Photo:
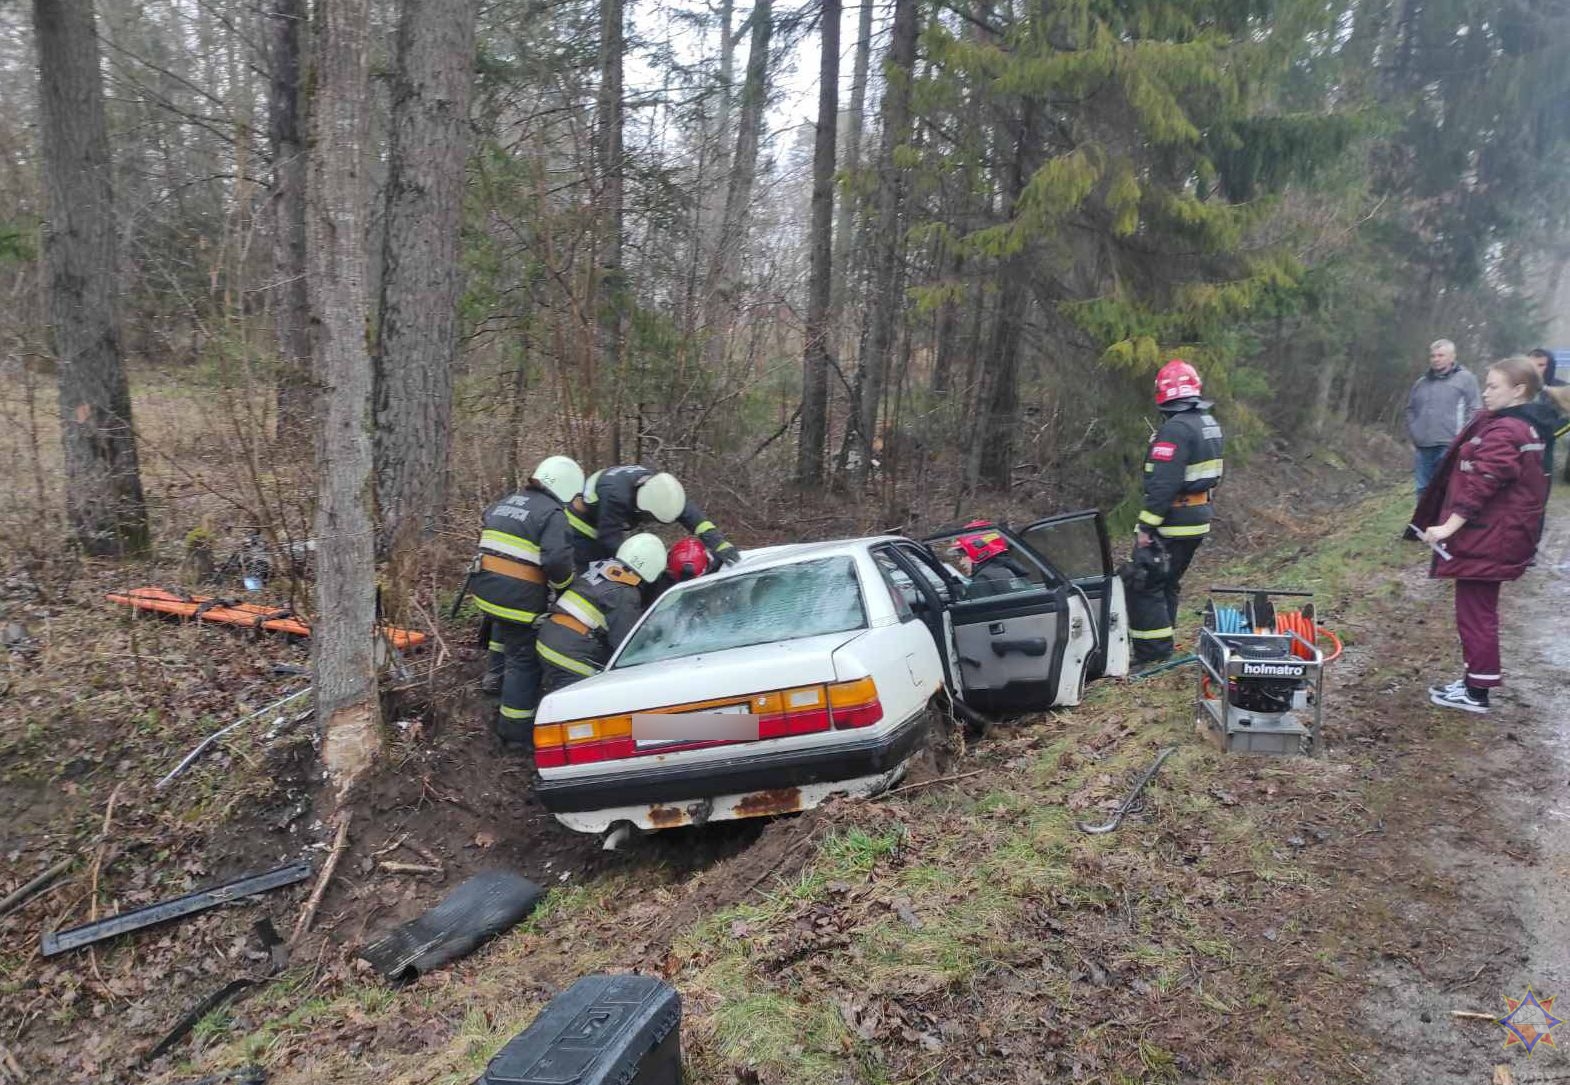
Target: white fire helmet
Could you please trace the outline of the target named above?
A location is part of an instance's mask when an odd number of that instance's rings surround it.
[[[630,536],[618,548],[615,555],[616,560],[634,572],[645,582],[653,582],[664,570],[667,558],[666,545],[652,533],[642,532]]]
[[[686,498],[683,486],[676,477],[666,472],[659,472],[645,478],[639,486],[636,499],[637,508],[663,523],[673,523],[678,519],[686,505]]]
[[[576,461],[567,456],[557,455],[542,460],[531,476],[532,480],[565,505],[582,492],[584,484],[584,473]]]

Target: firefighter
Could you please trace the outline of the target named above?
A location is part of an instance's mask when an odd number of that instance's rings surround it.
[[[1130,635],[1136,665],[1162,661],[1172,654],[1181,579],[1210,528],[1213,513],[1212,494],[1223,473],[1223,432],[1210,410],[1212,403],[1202,398],[1202,384],[1198,372],[1188,362],[1174,358],[1159,370],[1155,382],[1155,400],[1165,420],[1149,440],[1144,461],[1143,496],[1130,577]]]
[[[593,562],[553,604],[548,618],[540,627],[537,649],[546,694],[599,672],[643,612],[642,586],[659,577],[666,563],[666,547],[655,535],[646,532],[633,535],[620,544],[614,558]]]
[[[1015,579],[1029,579],[1029,572],[1008,554],[1008,544],[989,521],[979,520],[966,523],[966,529],[984,529],[975,534],[963,535],[955,539],[949,550],[949,555],[969,582],[967,597],[980,597],[1008,591]]]
[[[630,532],[651,519],[666,524],[679,523],[700,539],[721,563],[730,564],[739,560],[739,552],[693,502],[688,500],[681,482],[668,472],[657,472],[642,465],[624,465],[597,471],[586,480],[583,493],[567,510],[580,571],[586,570],[591,562],[612,558]]]
[[[646,583],[644,587],[645,608],[666,591],[677,584],[700,577],[720,566],[700,539],[688,535],[670,546],[664,573],[651,584]]]
[[[537,619],[546,611],[550,591],[563,591],[574,579],[574,558],[564,506],[579,495],[585,478],[580,466],[567,456],[551,456],[540,463],[523,489],[493,504],[484,515],[478,553],[470,584],[476,607],[489,618],[491,643],[499,647],[505,659],[497,733],[505,744],[526,744],[532,736],[533,721],[540,696],[541,675],[535,647]]]

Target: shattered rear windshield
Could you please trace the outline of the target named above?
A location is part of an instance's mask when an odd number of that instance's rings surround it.
[[[630,637],[614,666],[619,668],[766,643],[789,640],[866,628],[867,622],[861,589],[853,558],[841,556],[773,567],[719,579],[666,595],[656,603],[644,623]]]

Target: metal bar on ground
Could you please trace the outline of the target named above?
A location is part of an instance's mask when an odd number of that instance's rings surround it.
[[[259,874],[247,875],[236,880],[62,931],[43,933],[40,952],[46,957],[209,909],[239,899],[306,880],[312,873],[311,863],[301,860]]]
[[[1152,765],[1145,772],[1123,802],[1118,808],[1110,821],[1101,826],[1091,826],[1079,821],[1075,822],[1076,828],[1088,834],[1097,835],[1109,833],[1117,829],[1124,817],[1132,808],[1141,793],[1168,757],[1176,752],[1177,747],[1169,747],[1162,750]]]
[[[311,687],[307,686],[242,717],[229,725],[210,735],[189,752],[176,767],[157,782],[155,789],[161,789],[183,772],[208,748],[220,738],[233,731],[245,723],[276,709],[311,692]]]

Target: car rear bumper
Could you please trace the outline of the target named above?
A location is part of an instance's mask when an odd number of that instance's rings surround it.
[[[631,760],[624,769],[574,777],[535,780],[536,792],[546,810],[557,814],[604,810],[610,808],[690,803],[722,796],[787,789],[879,776],[900,767],[920,745],[927,717],[925,709],[893,727],[827,747],[802,747],[761,751],[739,747],[734,757],[689,764],[652,765]]]

